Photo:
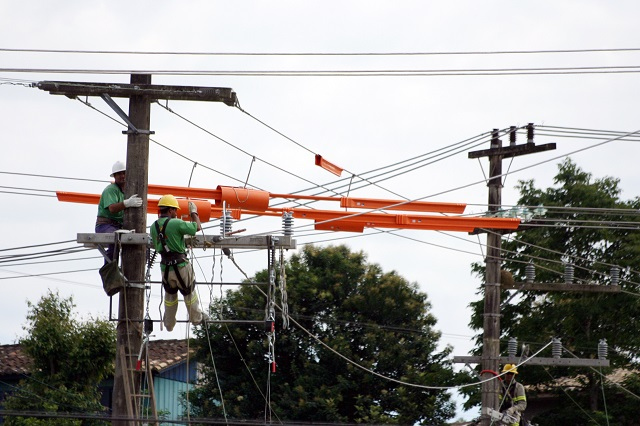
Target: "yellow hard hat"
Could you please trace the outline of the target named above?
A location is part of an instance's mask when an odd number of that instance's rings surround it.
[[[172,195],[168,194],[161,197],[158,202],[158,207],[172,207],[177,209],[181,209],[176,198]]]
[[[507,373],[518,374],[517,368],[516,365],[512,364],[505,364],[503,368],[502,373]]]

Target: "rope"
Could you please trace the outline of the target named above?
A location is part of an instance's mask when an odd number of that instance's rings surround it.
[[[605,392],[604,385],[604,380],[602,379],[599,381],[601,382],[601,386],[603,401],[603,405],[605,414],[605,418],[608,426],[609,424],[609,418],[607,408]],[[602,378],[602,367],[600,367],[600,374]]]

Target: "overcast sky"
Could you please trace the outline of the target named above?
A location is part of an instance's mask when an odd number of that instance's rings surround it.
[[[537,124],[536,144],[555,142],[558,149],[505,161],[504,205],[516,204],[518,193],[513,189],[519,179],[533,179],[541,189],[551,185],[559,162],[567,155],[595,177],[620,177],[624,199],[638,197],[638,143],[562,137],[555,127],[631,132],[640,128],[637,117],[639,46],[637,23],[640,7],[636,1],[441,1],[209,1],[155,2],[93,1],[38,2],[28,1],[4,3],[0,19],[0,113],[3,153],[0,157],[1,197],[3,202],[0,277],[4,297],[0,298],[0,344],[14,343],[23,333],[28,300],[35,302],[49,289],[74,298],[82,315],[108,315],[109,303],[96,272],[102,261],[94,251],[7,263],[13,255],[79,247],[74,241],[78,232],[93,232],[96,206],[57,202],[52,190],[100,193],[108,181],[112,163],[126,158],[126,138],[114,112],[99,98],[73,100],[30,87],[30,83],[47,80],[128,83],[130,71],[151,71],[155,84],[233,88],[242,109],[218,103],[178,102],[152,106],[149,183],[210,188],[247,185],[274,193],[318,194],[321,187],[360,197],[416,199],[468,203],[466,213],[483,214],[487,203],[486,161],[469,160],[466,152],[490,147],[486,137],[471,147],[457,144],[499,128]],[[454,346],[454,355],[466,355],[472,347],[468,304],[476,299],[479,280],[470,274],[470,263],[483,261],[485,238],[459,233],[366,230],[363,234],[315,232],[310,222],[295,221],[297,244],[344,244],[367,253],[369,261],[398,272],[428,294],[444,345]],[[229,261],[212,265],[210,252],[202,254],[198,280],[237,281],[243,277]],[[406,53],[402,55],[151,55],[142,52],[255,53]],[[418,157],[422,162],[387,175],[376,185],[363,185],[362,177],[373,179],[371,171]],[[246,229],[245,234],[280,231],[279,218],[261,218],[234,225]],[[264,253],[235,253],[239,266],[250,275],[267,266]],[[314,165],[315,153],[344,168],[343,187],[334,183],[338,178]],[[272,71],[336,71],[327,75],[274,76]],[[184,326],[171,333],[156,331],[157,338],[185,338]],[[452,145],[458,148],[425,162],[425,155]],[[154,287],[150,313],[158,315],[159,287]],[[24,275],[83,270],[91,271],[29,277]],[[37,50],[100,51],[104,53],[62,53]],[[208,304],[209,288],[200,288],[201,299]],[[207,233],[218,234],[218,222],[212,222]],[[377,72],[384,75],[354,75],[354,71]],[[338,205],[318,204],[314,208],[337,209]],[[104,51],[134,52],[138,54],[109,54]],[[254,77],[236,74],[256,70]],[[116,101],[127,112],[127,101]],[[14,248],[41,245],[24,251]],[[517,143],[527,142],[521,133]]]

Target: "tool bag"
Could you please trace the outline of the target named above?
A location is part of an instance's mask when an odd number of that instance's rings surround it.
[[[125,287],[126,280],[116,260],[114,260],[107,263],[100,268],[99,273],[102,279],[104,290],[108,296],[112,296],[118,293],[121,289]]]

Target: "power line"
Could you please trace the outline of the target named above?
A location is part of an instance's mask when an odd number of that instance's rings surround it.
[[[91,268],[87,269],[75,270],[66,271],[52,272],[36,274],[24,274],[13,271],[9,271],[0,269],[0,271],[9,272],[16,274],[20,274],[20,276],[14,277],[0,277],[0,280],[13,279],[25,278],[42,277],[49,277],[47,276],[66,274],[82,272],[96,271],[96,268]],[[95,287],[97,286],[80,283],[74,283],[77,284],[81,284],[86,286]]]
[[[223,52],[169,51],[136,51],[114,50],[92,50],[48,49],[4,48],[0,48],[0,52],[35,53],[93,54],[152,55],[197,56],[429,56],[452,55],[498,55],[521,54],[550,54],[583,53],[626,52],[638,52],[640,48],[630,48],[573,49],[533,50],[480,51],[446,51],[424,52]]]
[[[329,70],[178,70],[112,69],[30,68],[0,68],[0,72],[17,73],[87,74],[114,75],[148,74],[154,75],[193,76],[227,76],[250,77],[407,77],[446,76],[496,76],[519,75],[566,75],[589,74],[612,74],[635,73],[640,72],[640,66],[630,65],[621,65],[619,66],[560,67],[516,68],[488,68],[466,69],[407,69]]]
[[[75,244],[76,240],[66,240],[64,241],[55,242],[49,243],[32,245],[26,246],[16,247],[8,249],[0,249],[0,252],[12,250],[17,250],[29,248],[42,247],[52,245],[56,245],[74,242]]]
[[[25,173],[5,171],[0,171],[0,174],[14,175],[19,176],[36,177],[40,178],[57,179],[65,180],[82,181],[91,182],[108,183],[111,181],[82,178],[60,176],[48,175]]]

